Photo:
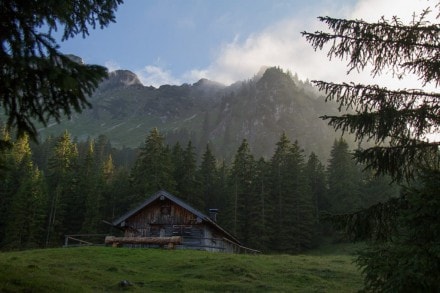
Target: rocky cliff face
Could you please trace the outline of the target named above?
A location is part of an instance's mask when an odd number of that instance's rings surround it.
[[[299,81],[278,68],[267,68],[250,80],[227,86],[205,79],[191,85],[164,85],[158,88],[144,86],[133,72],[122,70],[111,72],[108,79],[104,81],[90,99],[93,108],[75,116],[72,120],[41,130],[42,136],[61,133],[66,128],[81,140],[103,134],[109,137],[115,147],[127,146],[136,147],[142,143],[152,127],[158,127],[170,143],[178,141],[184,143],[190,139],[202,152],[207,142],[212,144],[218,155],[231,159],[242,139],[247,138],[256,156],[271,156],[276,142],[284,131],[292,141],[296,140],[307,152],[314,151],[325,159],[336,135],[333,130],[320,119],[320,115],[336,112],[335,107],[318,98],[310,88],[310,84]]]
[[[100,86],[100,91],[108,91],[113,89],[123,87],[121,88],[133,86],[143,87],[143,86],[136,74],[128,70],[115,70],[117,71],[110,72],[109,75],[108,79],[104,80]]]

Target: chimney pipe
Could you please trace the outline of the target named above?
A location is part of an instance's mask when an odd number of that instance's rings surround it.
[[[209,209],[209,216],[212,221],[217,222],[217,219],[218,209]]]

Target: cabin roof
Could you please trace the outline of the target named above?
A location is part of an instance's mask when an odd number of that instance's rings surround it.
[[[175,196],[164,190],[160,190],[146,200],[138,206],[131,210],[126,213],[119,218],[112,222],[113,226],[118,226],[124,221],[137,213],[156,200],[163,196],[167,198],[171,201],[192,213],[227,236],[227,238],[234,242],[241,245],[240,241],[224,229],[221,227],[208,216],[199,211]]]

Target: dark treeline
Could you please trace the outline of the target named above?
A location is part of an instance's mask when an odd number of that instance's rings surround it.
[[[157,129],[152,129],[139,149],[114,149],[108,139],[103,135],[85,142],[77,142],[66,132],[57,138],[49,138],[37,145],[30,143],[26,136],[13,142],[3,129],[2,138],[12,143],[12,147],[1,152],[1,161],[5,162],[0,171],[0,245],[2,249],[19,249],[60,246],[66,234],[89,233],[116,233],[101,220],[111,221],[135,206],[160,189],[165,189],[205,213],[211,208],[219,209],[218,223],[235,235],[247,246],[267,252],[282,252],[297,253],[317,246],[325,239],[340,240],[321,216],[326,213],[336,214],[356,211],[397,195],[398,187],[389,184],[388,178],[376,177],[369,173],[362,172],[362,166],[355,165],[347,144],[343,139],[336,140],[330,152],[330,159],[325,166],[313,152],[307,156],[296,141],[292,143],[285,134],[281,135],[271,158],[255,158],[248,143],[244,139],[230,164],[217,159],[210,145],[205,146],[201,157],[197,158],[195,146],[189,140],[184,146],[179,143],[168,145]]]

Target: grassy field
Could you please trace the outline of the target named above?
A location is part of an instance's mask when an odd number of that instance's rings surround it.
[[[359,271],[352,262],[353,258],[350,254],[350,249],[328,253],[318,251],[305,255],[237,255],[212,253],[197,251],[116,248],[106,247],[83,247],[81,248],[63,248],[0,253],[0,292],[99,292],[103,291],[164,292],[355,292],[361,288],[362,280]]]

